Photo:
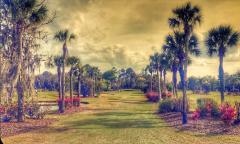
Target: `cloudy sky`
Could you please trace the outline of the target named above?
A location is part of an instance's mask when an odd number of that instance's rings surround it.
[[[107,70],[114,66],[120,68],[132,67],[137,71],[141,71],[149,61],[149,56],[155,52],[160,52],[165,36],[171,32],[168,26],[168,18],[172,16],[172,9],[185,3],[185,0],[48,0],[47,4],[49,7],[51,12],[56,12],[57,16],[54,22],[46,27],[49,34],[49,42],[43,46],[42,53],[48,55],[61,53],[61,45],[54,41],[52,37],[56,31],[63,29],[68,29],[77,35],[77,39],[69,44],[69,51],[70,55],[79,56],[83,64],[89,63],[89,64],[98,66],[103,70]],[[192,0],[191,2],[201,7],[203,18],[203,23],[195,29],[195,32],[198,36],[200,40],[200,45],[203,55],[195,59],[193,56],[193,62],[189,69],[189,75],[199,76],[208,75],[217,75],[218,71],[218,58],[208,58],[206,55],[206,49],[202,43],[207,32],[210,28],[215,27],[221,24],[228,24],[232,25],[234,29],[240,31],[240,0]],[[225,72],[233,73],[240,69],[240,53],[239,51],[240,45],[237,47],[230,50],[224,60],[224,64]]]

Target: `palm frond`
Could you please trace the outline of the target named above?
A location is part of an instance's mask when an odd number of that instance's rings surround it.
[[[239,33],[238,32],[234,32],[230,37],[227,43],[227,45],[229,45],[231,47],[236,46],[238,42],[240,37],[239,38]]]
[[[178,20],[174,18],[169,18],[168,22],[170,27],[173,28],[175,28],[180,26],[180,22]]]
[[[197,37],[194,35],[193,34],[190,38],[189,43],[189,52],[194,55],[196,56],[200,56],[201,52],[199,47],[197,46],[199,45]]]
[[[47,7],[44,5],[43,4],[40,8],[34,11],[33,12],[29,19],[30,19],[31,22],[35,23],[39,23],[43,21],[45,19],[46,19],[48,11]]]

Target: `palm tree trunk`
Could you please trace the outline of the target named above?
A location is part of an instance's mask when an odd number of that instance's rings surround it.
[[[58,88],[59,96],[59,100],[62,99],[62,91],[61,93],[62,88],[61,77],[61,67],[59,66],[57,66],[58,80],[59,90]]]
[[[219,58],[220,62],[219,67],[219,73],[220,87],[221,101],[222,104],[224,101],[224,88],[225,90],[224,81],[224,76],[223,61],[223,55],[220,55]]]
[[[23,122],[24,120],[24,94],[23,81],[22,74],[21,69],[22,71],[23,57],[23,44],[22,33],[23,31],[21,23],[18,23],[16,29],[17,27],[17,46],[19,51],[18,56],[18,63],[16,72],[17,80],[17,86],[18,102],[18,122]]]
[[[160,87],[161,83],[160,72],[161,71],[157,70],[158,82],[158,89],[159,101],[161,101],[161,85]]]
[[[152,87],[153,83],[153,76],[151,72],[150,85],[150,90],[152,93],[153,87],[153,85]]]
[[[82,96],[81,95],[81,79],[79,75],[78,77],[78,97]]]
[[[60,113],[64,113],[65,105],[65,100],[64,102],[65,98],[65,70],[66,56],[67,49],[66,45],[66,41],[63,46],[63,59],[62,74],[62,93],[61,108]]]
[[[187,90],[187,68],[188,62],[185,62],[184,65],[184,70],[183,74],[184,72],[183,87],[183,105],[182,120],[182,124],[187,124],[188,119],[187,118],[187,92],[186,94]]]
[[[178,97],[177,90],[177,70],[174,66],[172,69],[172,74],[173,72],[172,76],[173,88],[173,93],[176,98]]]
[[[72,72],[72,68],[71,67],[70,74],[70,94],[71,104],[73,104],[73,91],[72,84],[73,86],[72,81],[72,74],[73,76]]]
[[[94,97],[95,93],[95,80],[93,76],[92,81],[92,97]]]
[[[166,70],[164,68],[163,73],[163,88],[165,92],[167,90],[166,85]]]
[[[183,95],[183,96],[182,100],[183,98],[182,103],[182,123],[185,124],[187,120],[186,119],[187,114],[183,111],[186,111],[184,110],[185,106],[184,107],[185,103],[185,98],[186,94],[184,97],[184,91],[185,83],[185,79],[184,81],[185,76],[183,68],[183,64],[181,61],[179,67],[179,72],[180,76],[181,84]]]

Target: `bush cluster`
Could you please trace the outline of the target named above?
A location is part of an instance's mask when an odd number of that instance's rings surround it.
[[[157,92],[147,92],[145,95],[149,102],[158,102],[159,100],[159,96]]]
[[[145,95],[149,102],[158,102],[159,100],[159,96],[158,92],[147,92]],[[166,92],[162,92],[161,97],[162,95],[162,99],[172,98],[170,97],[172,97],[172,93],[168,91],[164,91]]]
[[[65,98],[64,100],[65,108],[69,108],[73,106],[75,107],[79,107],[80,105],[80,97],[73,97],[72,99],[70,98]],[[58,106],[60,106],[62,102],[62,99],[58,99],[57,102],[58,102]]]
[[[209,98],[199,98],[201,99],[197,99],[197,110],[194,112],[199,112],[200,118],[205,118],[203,117],[211,116],[215,118],[218,118],[220,115],[220,113],[217,102]]]
[[[160,113],[175,112],[181,112],[182,110],[182,98],[178,98],[174,99],[170,98],[165,98],[167,99],[164,99],[160,102],[158,112]]]
[[[0,108],[0,114],[2,115],[2,119],[0,121],[4,122],[8,122],[13,121],[17,119],[17,115],[18,109],[16,104],[12,104],[8,105],[1,105]],[[39,104],[35,103],[31,103],[33,104],[28,104],[24,105],[24,114],[27,118],[36,119],[40,119],[44,118],[45,114],[45,112],[41,109]]]
[[[218,106],[217,102],[214,101],[214,100],[206,98],[202,98],[197,100],[197,106],[198,106],[196,110],[194,111],[192,115],[192,119],[196,120],[200,118],[211,117],[218,119],[221,119],[224,123],[229,125],[233,123],[236,118],[237,114],[236,112],[236,108],[228,103],[223,103],[222,105]]]
[[[229,104],[227,103],[222,104],[219,108],[221,113],[221,119],[224,123],[228,125],[233,123],[236,118],[236,111],[235,107],[233,107]]]

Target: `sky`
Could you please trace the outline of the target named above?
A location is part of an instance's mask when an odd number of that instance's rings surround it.
[[[47,3],[51,13],[56,12],[56,17],[52,23],[45,27],[49,35],[48,42],[43,45],[41,52],[45,55],[54,55],[61,54],[62,47],[60,43],[54,41],[53,36],[58,30],[68,29],[78,37],[68,45],[70,55],[78,56],[81,60],[82,64],[90,64],[98,67],[103,71],[110,69],[113,67],[122,68],[132,67],[139,73],[149,62],[149,56],[156,52],[160,52],[166,36],[172,32],[168,24],[168,18],[172,16],[172,9],[182,5],[189,1],[181,0],[48,0]],[[218,57],[209,58],[206,54],[206,48],[203,43],[209,29],[222,25],[231,25],[233,29],[240,32],[240,0],[190,0],[191,4],[200,6],[203,19],[202,24],[196,27],[194,31],[198,37],[200,42],[199,46],[203,54],[199,57],[192,57],[193,61],[188,71],[188,76],[203,76],[207,75],[218,76]],[[224,59],[224,68],[227,73],[233,73],[240,70],[240,43],[229,51]]]

